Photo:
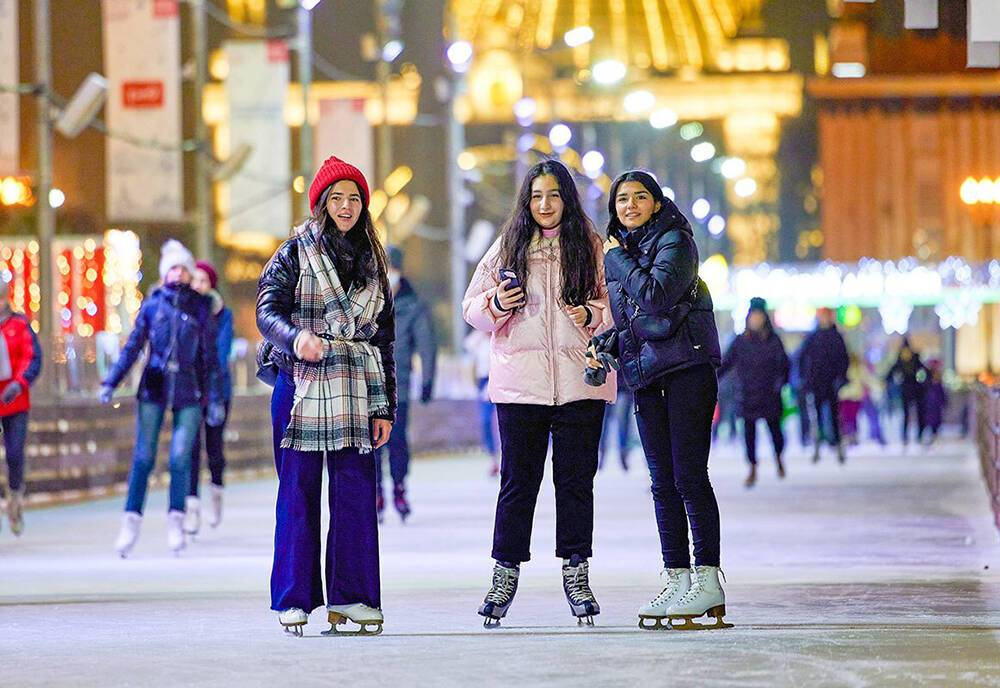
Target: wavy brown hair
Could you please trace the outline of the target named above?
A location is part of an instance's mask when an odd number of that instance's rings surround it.
[[[521,185],[513,210],[503,228],[500,253],[502,264],[516,273],[524,288],[527,284],[529,251],[532,240],[540,230],[532,216],[530,206],[533,182],[540,177],[548,175],[555,177],[564,207],[561,221],[559,239],[561,251],[562,301],[567,305],[577,306],[597,297],[599,292],[597,263],[598,253],[595,240],[596,234],[593,224],[584,211],[576,186],[568,169],[558,160],[546,160],[531,167]]]

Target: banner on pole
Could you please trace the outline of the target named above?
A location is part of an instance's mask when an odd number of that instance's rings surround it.
[[[20,138],[19,123],[19,95],[14,92],[0,92],[0,176],[12,176],[20,173],[19,149]],[[7,86],[16,86],[19,82],[18,0],[0,0],[0,84]]]
[[[108,129],[106,169],[107,213],[109,221],[177,222],[183,220],[183,181],[180,62],[179,0],[102,0],[104,37],[104,66],[109,89],[106,108]]]
[[[374,173],[374,156],[373,129],[364,112],[365,101],[361,99],[326,99],[319,102],[319,120],[316,127],[313,168],[317,171],[327,157],[335,155],[357,166],[374,186],[378,186]]]
[[[245,144],[252,148],[247,161],[222,189],[220,233],[225,237],[254,234],[282,238],[287,238],[292,222],[292,190],[289,128],[284,115],[289,79],[289,56],[287,44],[282,41],[228,41],[224,48],[229,68],[225,88],[229,112],[228,135],[228,152],[231,156]]]

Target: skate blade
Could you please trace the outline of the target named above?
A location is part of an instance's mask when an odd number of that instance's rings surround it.
[[[671,630],[684,631],[690,631],[713,630],[725,629],[734,627],[734,624],[728,623],[724,621],[725,610],[725,606],[721,605],[710,609],[701,615],[679,615],[666,617]],[[704,617],[715,618],[715,623],[711,624],[696,623],[695,620]]]
[[[292,636],[301,638],[304,634],[304,623],[302,624],[281,624],[285,633]]]
[[[501,627],[501,618],[486,616],[483,623],[483,627],[487,629],[496,629]]]
[[[671,630],[671,626],[667,621],[667,617],[660,617],[639,615],[638,627],[643,630],[656,631]]]
[[[356,622],[359,628],[352,630],[342,630],[338,629],[338,625],[343,625],[350,621],[347,617],[336,612],[328,612],[328,621],[331,625],[331,628],[320,633],[325,636],[373,636],[380,635],[383,630],[383,621]]]
[[[594,627],[595,625],[593,615],[583,616],[577,617],[577,627],[581,626]]]

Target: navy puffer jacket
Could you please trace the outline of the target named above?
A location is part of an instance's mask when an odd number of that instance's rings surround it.
[[[706,284],[698,277],[699,261],[693,233],[687,220],[673,203],[664,198],[661,210],[646,224],[627,233],[622,248],[611,249],[605,256],[605,273],[618,342],[617,354],[625,383],[633,390],[647,387],[666,374],[707,362],[717,368],[721,362],[721,352],[711,296]]]

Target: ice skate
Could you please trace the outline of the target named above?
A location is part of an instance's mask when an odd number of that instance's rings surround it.
[[[680,599],[667,610],[666,614],[671,630],[702,630],[731,628],[732,624],[726,623],[723,618],[726,612],[724,592],[719,581],[720,568],[711,566],[696,566],[691,587]],[[698,624],[693,620],[704,616],[715,619],[715,623],[711,625]]]
[[[812,458],[812,463],[818,463],[820,460],[820,447],[818,443],[814,448],[814,452]]]
[[[384,620],[383,614],[380,610],[361,603],[346,605],[327,605],[328,617],[331,627],[328,631],[324,631],[322,635],[378,635],[382,633]],[[350,621],[359,626],[358,630],[342,631],[336,628]]]
[[[380,487],[376,494],[376,509],[378,522],[379,524],[383,523],[384,517],[385,504],[385,500],[384,495]]]
[[[406,498],[406,494],[405,486],[401,483],[399,483],[394,486],[394,505],[403,523],[405,523],[411,512],[411,508]]]
[[[306,612],[298,608],[290,608],[279,613],[279,622],[287,633],[299,637],[303,637],[303,627],[307,624],[308,616]]]
[[[11,490],[9,500],[7,506],[7,513],[11,530],[16,537],[20,537],[24,530],[23,507],[23,498],[24,494],[23,490]]]
[[[519,567],[506,567],[497,561],[494,566],[492,587],[486,596],[483,603],[480,607],[478,613],[484,618],[484,628],[494,628],[500,626],[500,619],[504,618],[514,598],[517,588],[519,576]]]
[[[173,552],[175,556],[179,556],[180,552],[185,546],[185,533],[183,527],[185,516],[184,512],[177,510],[169,510],[167,517],[167,540],[168,548]]]
[[[211,508],[209,525],[213,528],[218,527],[221,523],[223,511],[223,498],[224,488],[213,484],[210,488],[211,494]]]
[[[838,461],[841,465],[846,463],[846,456],[844,447],[842,443],[836,446]]]
[[[201,520],[200,515],[200,499],[196,496],[187,496],[185,502],[185,509],[183,521],[183,531],[193,539],[200,529]]]
[[[671,627],[667,621],[667,610],[689,591],[691,584],[690,570],[685,568],[664,568],[660,574],[661,591],[651,602],[640,607],[638,614],[639,618],[639,628],[646,630],[667,630]],[[652,624],[647,622],[652,619]]]
[[[575,553],[568,561],[564,560],[562,571],[563,585],[565,594],[573,615],[578,621],[578,625],[594,626],[593,617],[600,614],[600,607],[589,585],[589,562]]]
[[[777,470],[777,474],[780,480],[786,478],[786,471],[784,463],[782,458],[780,455],[776,457]]]
[[[753,487],[756,483],[757,477],[757,469],[756,464],[750,464],[750,470],[747,477],[744,482],[744,486],[749,489]]]
[[[122,521],[119,533],[115,543],[115,548],[121,558],[126,558],[129,554],[135,545],[139,536],[142,519],[142,515],[136,512],[125,512],[122,517]]]

